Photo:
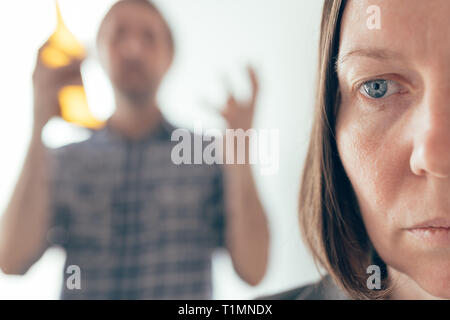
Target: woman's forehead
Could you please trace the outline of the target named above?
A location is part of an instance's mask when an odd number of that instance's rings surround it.
[[[437,56],[445,58],[446,60],[450,58],[450,0],[398,0],[394,1],[388,0],[350,0],[345,9],[341,26],[340,53],[340,59],[352,52],[364,51],[368,52],[373,51],[377,55],[396,58],[402,57],[409,60],[423,59],[425,61]]]

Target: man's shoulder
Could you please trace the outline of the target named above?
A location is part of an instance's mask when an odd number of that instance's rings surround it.
[[[342,290],[338,288],[332,279],[331,276],[327,275],[317,282],[289,290],[284,292],[269,296],[266,296],[258,299],[265,300],[348,300],[349,298]]]
[[[98,133],[92,133],[87,139],[80,141],[70,143],[56,147],[47,147],[47,161],[49,165],[50,171],[60,177],[63,177],[61,175],[73,178],[83,172],[90,173],[98,168],[98,163],[109,163],[116,157],[110,152],[105,152],[105,147],[107,147],[105,141],[101,141],[101,138]]]
[[[49,147],[47,148],[50,153],[56,156],[60,156],[69,154],[71,153],[76,154],[83,150],[86,150],[91,144],[90,139],[89,139],[81,141],[70,143],[55,147]]]
[[[96,131],[92,130],[88,137],[84,140],[73,142],[63,145],[56,147],[48,147],[47,149],[50,154],[58,157],[62,157],[69,156],[69,157],[86,154],[86,152],[98,150],[102,145],[106,145],[107,139],[105,130],[98,130]]]

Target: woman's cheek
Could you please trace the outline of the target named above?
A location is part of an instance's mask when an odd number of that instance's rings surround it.
[[[389,213],[393,211],[401,197],[402,186],[409,177],[409,156],[410,152],[401,119],[401,113],[386,109],[381,111],[374,109],[368,112],[366,107],[362,107],[348,97],[344,96],[337,119],[336,134],[338,150],[345,170],[351,182],[360,204],[366,213],[375,212],[378,217],[388,218]]]
[[[378,114],[371,117],[365,117],[353,109],[353,113],[343,113],[338,123],[337,130],[337,143],[340,155],[344,168],[356,194],[366,228],[375,246],[386,247],[396,236],[396,230],[402,214],[398,215],[398,210],[401,205],[401,187],[403,183],[405,171],[404,165],[408,163],[406,153],[399,142],[398,132],[393,128],[386,128],[386,124],[382,125],[377,124],[382,115]]]
[[[372,212],[376,207],[378,211],[383,206],[388,182],[383,176],[383,168],[387,163],[381,159],[382,148],[380,143],[375,139],[359,128],[354,124],[346,128],[342,128],[338,136],[338,146],[343,165],[348,177],[357,196],[359,204],[363,212]]]
[[[339,117],[337,129],[337,143],[340,156],[345,170],[360,201],[372,206],[378,206],[383,205],[382,200],[389,188],[389,180],[387,176],[382,173],[389,168],[389,155],[385,154],[387,149],[385,133],[381,130],[377,130],[376,125],[369,119],[358,113],[358,109],[352,112],[347,111],[348,108],[343,108],[341,117]]]

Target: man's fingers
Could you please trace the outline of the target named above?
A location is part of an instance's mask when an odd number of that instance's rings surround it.
[[[54,69],[61,73],[70,73],[79,72],[81,68],[81,64],[83,63],[83,60],[77,59],[73,59],[68,65],[57,68]]]
[[[248,66],[248,73],[250,78],[252,90],[251,99],[250,104],[252,108],[254,108],[256,104],[257,96],[258,98],[259,88],[259,80],[256,73],[255,69],[251,66]]]
[[[60,74],[71,73],[80,72],[81,68],[81,64],[83,63],[83,60],[79,59],[72,59],[70,63],[64,66],[60,67],[51,67],[46,64],[41,58],[41,55],[39,51],[37,58],[36,65],[35,69],[52,72],[52,73],[56,74]]]
[[[71,85],[82,85],[82,77],[80,72],[76,73],[68,74],[65,74],[63,78],[59,79],[62,86]]]
[[[238,103],[235,97],[231,94],[230,93],[227,99],[227,108],[228,108],[232,107],[230,108],[236,107]]]
[[[82,61],[80,60],[74,60],[68,65],[57,69],[57,72],[61,80],[76,78],[80,78],[81,80],[81,65]]]
[[[73,60],[69,65],[57,68],[52,68],[46,67],[46,72],[52,75],[53,81],[64,84],[68,83],[81,82],[81,65],[82,61],[78,60]]]

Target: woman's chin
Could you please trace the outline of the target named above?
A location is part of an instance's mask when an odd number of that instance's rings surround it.
[[[428,276],[423,283],[419,283],[423,289],[427,292],[432,296],[439,299],[450,299],[450,276],[447,270],[447,274],[442,276],[438,275],[432,276]]]
[[[415,275],[412,277],[419,286],[423,289],[424,293],[423,299],[450,299],[450,268],[449,263],[446,264],[448,268],[444,268],[442,263],[437,263],[429,268],[423,268],[426,270],[421,270],[419,274]]]

